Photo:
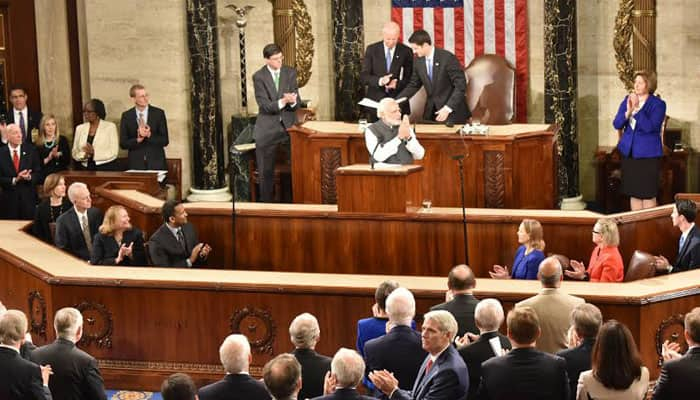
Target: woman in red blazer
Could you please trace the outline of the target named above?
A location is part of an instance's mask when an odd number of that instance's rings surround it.
[[[566,275],[571,278],[581,280],[589,280],[592,282],[619,282],[623,281],[624,275],[624,267],[621,255],[618,248],[619,242],[619,234],[616,223],[610,219],[599,219],[594,226],[592,233],[592,240],[596,245],[591,255],[588,268],[581,261],[571,260],[570,264],[574,271],[565,271]]]

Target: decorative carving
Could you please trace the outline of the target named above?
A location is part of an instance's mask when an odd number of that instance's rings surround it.
[[[311,75],[312,60],[314,52],[314,38],[312,33],[311,20],[305,4],[303,0],[292,0],[292,8],[294,17],[296,42],[297,43],[296,50],[295,66],[297,73],[297,81],[298,87],[304,87],[308,82]]]
[[[658,358],[657,366],[661,367],[663,363],[662,350],[662,346],[665,341],[676,342],[681,345],[681,353],[687,352],[688,344],[685,342],[683,333],[684,331],[684,314],[676,314],[662,321],[657,329],[655,337],[655,341]]]
[[[633,90],[633,64],[631,48],[631,39],[633,30],[632,17],[632,13],[634,5],[634,0],[620,0],[619,7],[615,20],[614,36],[613,41],[613,45],[615,52],[616,66],[620,80],[624,84],[627,91]]]
[[[84,301],[74,307],[80,311],[83,316],[83,336],[79,343],[82,345],[89,345],[94,341],[98,347],[112,348],[111,336],[113,329],[113,322],[111,312],[107,309],[105,305],[98,303]]]
[[[29,293],[28,299],[29,311],[29,319],[30,333],[43,337],[46,341],[47,337],[47,319],[46,302],[43,296],[40,292],[35,290]]]
[[[485,196],[485,207],[490,208],[501,208],[505,207],[505,189],[504,156],[503,152],[497,151],[484,151],[484,174]]]
[[[320,155],[321,173],[321,190],[322,204],[337,204],[336,180],[335,171],[341,164],[341,149],[334,147],[326,147],[321,149]]]
[[[98,367],[102,370],[108,369],[129,370],[135,372],[147,370],[150,371],[177,371],[190,374],[205,374],[220,375],[225,372],[221,364],[200,364],[188,363],[168,362],[146,361],[124,360],[97,359]],[[249,373],[255,377],[262,377],[262,366],[249,366]]]
[[[237,311],[231,316],[231,332],[245,335],[248,339],[253,350],[259,353],[268,353],[272,354],[272,347],[276,332],[276,327],[269,311],[256,308],[246,307]]]

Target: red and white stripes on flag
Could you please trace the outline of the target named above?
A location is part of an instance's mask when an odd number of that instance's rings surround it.
[[[415,30],[424,29],[432,36],[434,45],[454,53],[465,67],[477,56],[483,54],[498,54],[507,59],[516,69],[516,121],[526,123],[527,117],[528,60],[527,25],[527,0],[392,0],[391,19],[400,25],[402,42],[408,44],[408,39]]]

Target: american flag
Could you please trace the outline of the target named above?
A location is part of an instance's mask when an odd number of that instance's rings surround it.
[[[527,28],[527,0],[392,0],[391,19],[401,26],[401,40],[408,45],[408,39],[415,30],[424,29],[432,36],[434,46],[446,49],[455,54],[464,67],[477,56],[483,54],[497,54],[506,58],[516,68],[516,120],[525,123],[527,119],[528,55]]]

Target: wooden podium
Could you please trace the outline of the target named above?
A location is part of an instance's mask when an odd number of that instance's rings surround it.
[[[421,208],[423,199],[422,184],[422,177],[423,165],[375,165],[374,170],[369,164],[355,164],[350,166],[339,167],[336,171],[336,183],[338,212],[381,213],[402,213],[413,212]]]

